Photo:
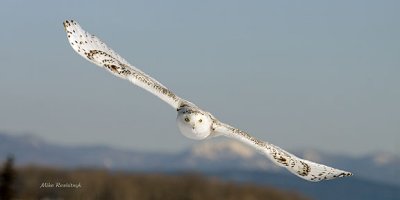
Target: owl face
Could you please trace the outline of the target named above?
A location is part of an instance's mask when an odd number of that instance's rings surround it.
[[[178,112],[177,121],[178,127],[181,133],[185,136],[192,139],[199,140],[205,139],[207,137],[211,134],[212,130],[212,125],[213,121],[208,113],[197,110],[196,111],[192,110],[189,108],[181,108]]]

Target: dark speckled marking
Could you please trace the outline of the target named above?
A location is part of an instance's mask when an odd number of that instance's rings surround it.
[[[118,61],[113,57],[105,52],[97,50],[91,50],[85,54],[89,60],[94,60],[94,56],[99,55],[101,55],[108,58],[109,59],[103,59],[101,62],[105,67],[114,73],[120,76],[124,76],[124,77],[129,75],[133,76],[133,77],[146,85],[167,96],[174,100],[175,102],[179,102],[181,100],[176,95],[166,88],[152,80],[151,78],[144,74],[138,71],[132,69],[128,66]],[[108,64],[108,63],[112,63],[113,64]]]
[[[278,147],[273,146],[273,145],[263,141],[257,139],[251,136],[247,133],[236,128],[232,127],[229,126],[228,128],[235,134],[240,135],[260,147],[265,148],[276,162],[281,164],[285,166],[289,166],[289,164],[292,164],[294,166],[293,162],[290,161],[292,161],[291,156],[284,151],[282,150]]]
[[[118,73],[117,68],[117,66],[115,65],[110,65],[110,69],[115,73]]]
[[[302,161],[298,161],[302,164],[303,168],[302,166],[302,171],[298,171],[298,174],[302,176],[306,176],[310,173],[311,169],[311,167],[306,163]]]

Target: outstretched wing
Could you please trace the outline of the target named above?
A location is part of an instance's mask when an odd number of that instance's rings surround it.
[[[169,104],[174,108],[178,109],[182,103],[190,103],[177,96],[171,91],[156,80],[130,64],[98,38],[82,29],[80,25],[75,20],[68,20],[63,23],[66,31],[69,42],[72,47],[78,54],[95,64],[106,69],[114,75],[121,78],[126,79],[138,86],[150,92]]]
[[[309,181],[317,182],[317,181],[333,179],[339,177],[351,176],[352,173],[337,169],[327,166],[299,158],[292,154],[272,144],[257,139],[251,136],[247,133],[231,126],[220,122],[216,122],[213,128],[215,129],[216,135],[222,135],[240,140],[241,141],[256,148],[259,151],[264,154],[269,158],[275,163],[280,166],[284,167],[294,174],[300,177]]]

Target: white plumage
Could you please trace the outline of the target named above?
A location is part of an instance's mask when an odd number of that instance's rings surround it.
[[[95,36],[90,34],[81,28],[77,22],[72,20],[68,20],[63,23],[68,39],[73,49],[80,55],[91,62],[101,67],[106,69],[114,75],[123,79],[127,79],[136,85],[152,93],[173,107],[178,112],[177,119],[178,127],[182,134],[192,139],[200,140],[221,135],[233,138],[243,142],[255,148],[269,158],[278,165],[286,168],[294,174],[306,180],[313,181],[327,180],[339,177],[351,176],[352,173],[330,167],[299,158],[274,145],[267,142],[256,139],[243,131],[221,122],[210,113],[199,108],[194,104],[179,97],[172,92],[156,80],[130,64]]]

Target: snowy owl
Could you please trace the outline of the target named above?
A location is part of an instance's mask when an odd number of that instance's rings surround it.
[[[150,92],[173,107],[177,112],[177,124],[180,131],[186,137],[197,140],[201,140],[212,137],[219,136],[225,136],[236,139],[244,143],[253,147],[266,156],[278,165],[284,167],[294,174],[308,181],[317,181],[333,179],[339,177],[351,176],[352,173],[302,159],[270,143],[255,138],[243,131],[220,121],[210,113],[201,109],[194,104],[186,100],[181,98],[159,82],[142,71],[130,64],[123,58],[110,48],[98,38],[82,29],[80,25],[74,20],[68,20],[63,23],[69,43],[77,53],[89,61],[105,69],[117,77],[128,80],[134,84]]]

